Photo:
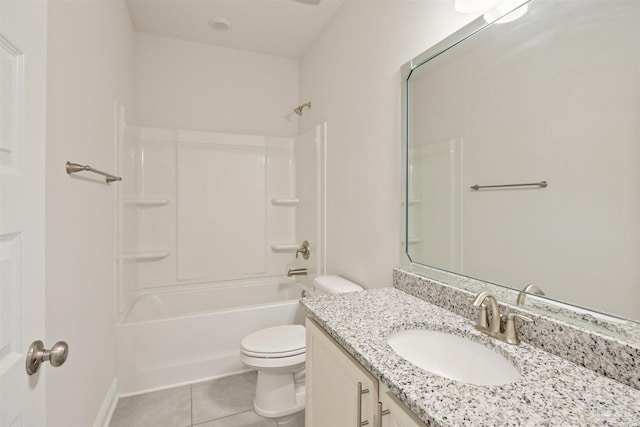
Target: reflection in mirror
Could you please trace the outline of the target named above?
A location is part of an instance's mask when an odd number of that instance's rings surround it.
[[[526,13],[516,20],[503,19],[488,25],[482,17],[406,66],[406,252],[411,262],[518,289],[533,284],[549,298],[640,322],[640,98],[640,1],[612,0],[556,1],[531,0]],[[515,184],[536,184],[545,181],[549,185],[501,186]]]

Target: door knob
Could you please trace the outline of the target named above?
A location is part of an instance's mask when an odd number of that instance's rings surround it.
[[[39,371],[40,365],[44,362],[49,361],[53,367],[61,366],[67,359],[69,351],[68,345],[66,342],[62,341],[57,342],[50,350],[46,350],[42,341],[37,340],[32,343],[27,352],[26,365],[26,370],[28,375],[32,375]]]

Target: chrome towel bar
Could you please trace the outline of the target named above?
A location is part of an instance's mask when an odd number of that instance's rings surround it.
[[[93,168],[91,166],[78,164],[76,163],[66,162],[66,170],[67,174],[78,173],[76,172],[87,171],[92,172],[106,177],[106,182],[108,183],[116,181],[121,181],[122,179],[121,177],[115,176],[101,171]]]
[[[488,188],[496,188],[515,187],[532,186],[536,186],[542,188],[546,188],[548,185],[547,181],[540,181],[542,182],[532,183],[513,184],[495,185],[485,185],[487,186],[474,185],[470,187],[473,190],[478,190]]]

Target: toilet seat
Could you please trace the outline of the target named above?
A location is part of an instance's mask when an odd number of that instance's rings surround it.
[[[304,325],[283,325],[260,330],[249,335],[244,338],[241,343],[241,351],[244,355],[257,358],[281,358],[297,356],[305,353],[306,347],[306,338]]]
[[[295,356],[305,353],[305,348],[301,348],[303,349],[294,350],[286,352],[273,353],[259,352],[255,352],[249,351],[245,349],[241,349],[241,353],[247,356],[258,358],[281,358]]]
[[[306,354],[306,335],[304,326],[300,325],[284,325],[264,329],[253,333],[244,338],[241,343],[241,359],[244,364],[257,368],[286,369],[299,369],[304,365]]]

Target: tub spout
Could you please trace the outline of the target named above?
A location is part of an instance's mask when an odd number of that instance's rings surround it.
[[[307,275],[307,269],[305,268],[298,268],[296,269],[288,269],[287,274],[288,278],[289,277],[300,275]]]

